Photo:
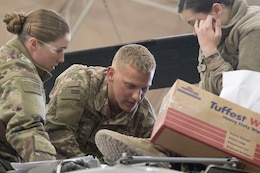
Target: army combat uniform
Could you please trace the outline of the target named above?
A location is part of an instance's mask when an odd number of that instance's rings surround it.
[[[45,119],[45,93],[43,87],[43,81],[47,80],[51,75],[50,73],[34,64],[29,53],[23,44],[16,38],[14,38],[5,45],[0,48],[0,128],[0,164],[7,169],[11,168],[5,163],[14,162],[24,162],[55,159],[54,155],[56,154],[55,148],[53,146],[49,141],[48,135],[45,131],[43,126]]]
[[[260,7],[254,6],[248,6],[247,1],[245,0],[234,0],[233,6],[230,10],[229,20],[228,24],[222,27],[222,38],[220,43],[218,47],[218,51],[219,55],[211,59],[203,60],[203,56],[204,55],[200,54],[199,59],[200,65],[199,63],[198,69],[201,78],[200,87],[217,95],[219,95],[221,91],[222,87],[222,73],[226,71],[239,70],[244,69],[256,71],[260,71],[260,47],[259,49],[260,41]],[[214,63],[210,63],[213,59]]]
[[[108,101],[107,85],[108,83],[106,78],[107,68],[103,67],[98,67],[79,65],[72,65],[57,78],[50,94],[50,100],[46,117],[46,131],[49,133],[51,141],[57,150],[57,158],[61,159],[82,156],[89,154],[100,157],[101,155],[94,142],[94,136],[99,129],[109,129],[128,135],[149,138],[156,118],[155,113],[151,105],[146,98],[135,110],[129,113],[125,112],[118,114],[113,114],[109,108]]]

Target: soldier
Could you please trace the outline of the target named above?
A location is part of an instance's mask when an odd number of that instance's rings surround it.
[[[192,26],[197,37],[200,47],[200,53],[198,58],[199,62],[198,69],[201,78],[200,87],[219,96],[222,88],[222,73],[226,71],[244,69],[256,71],[260,71],[260,60],[259,56],[260,52],[258,45],[260,45],[260,7],[248,5],[246,0],[178,0],[178,11],[183,20]],[[96,143],[98,147],[106,157],[111,158],[111,157],[119,159],[120,153],[130,151],[137,154],[142,155],[142,153],[149,153],[150,149],[141,144],[146,139],[140,139],[131,137],[106,130],[100,130],[96,136]],[[189,169],[184,171],[193,171]]]
[[[8,31],[17,35],[0,48],[0,137],[0,172],[4,172],[12,169],[9,162],[26,162],[44,160],[50,160],[55,159],[56,151],[54,147],[49,141],[49,137],[44,128],[45,118],[45,92],[42,84],[51,77],[50,71],[54,70],[58,64],[64,62],[64,51],[67,47],[71,37],[69,27],[65,20],[57,13],[53,11],[45,9],[39,9],[26,14],[12,12],[4,16],[4,22],[6,23]]]
[[[126,135],[130,135],[145,138],[150,136],[156,118],[155,113],[150,103],[145,97],[152,83],[156,67],[156,63],[154,57],[146,47],[138,44],[128,44],[120,48],[114,56],[111,66],[107,67],[79,65],[73,65],[57,77],[55,84],[50,94],[50,100],[46,117],[46,130],[49,134],[51,141],[57,150],[57,157],[61,159],[65,158],[78,157],[89,154],[102,157],[96,146],[94,139],[96,132],[100,129],[108,129],[116,131]]]
[[[243,0],[179,0],[178,11],[183,20],[194,28],[194,32],[198,39],[200,47],[200,54],[198,58],[199,63],[198,70],[201,78],[200,87],[214,94],[219,95],[222,89],[222,73],[228,71],[239,70],[243,69],[255,71],[260,71],[260,57],[259,59],[260,50],[258,46],[260,43],[259,36],[260,38],[260,7],[254,6],[248,6],[247,1]]]

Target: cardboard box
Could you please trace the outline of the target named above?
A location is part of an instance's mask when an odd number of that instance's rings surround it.
[[[187,157],[200,157],[219,158],[236,157],[245,166],[244,169],[256,172],[260,172],[260,114],[256,113],[236,104],[203,90],[198,87],[178,79],[165,96],[159,111],[159,115],[154,127],[151,138],[152,142],[161,146],[167,149],[175,152]]]

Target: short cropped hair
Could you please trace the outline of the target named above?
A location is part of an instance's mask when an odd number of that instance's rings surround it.
[[[112,67],[117,68],[123,67],[126,63],[127,64],[138,70],[142,72],[150,72],[156,69],[156,63],[155,59],[153,55],[145,46],[138,44],[129,44],[122,46],[116,53],[112,62]]]

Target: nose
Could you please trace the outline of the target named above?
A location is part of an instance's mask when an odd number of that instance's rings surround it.
[[[63,63],[65,61],[64,54],[65,53],[61,54],[59,58],[58,57],[58,62],[61,63]]]
[[[143,94],[142,89],[136,89],[133,94],[133,99],[137,102],[141,100],[142,94],[142,92]]]

